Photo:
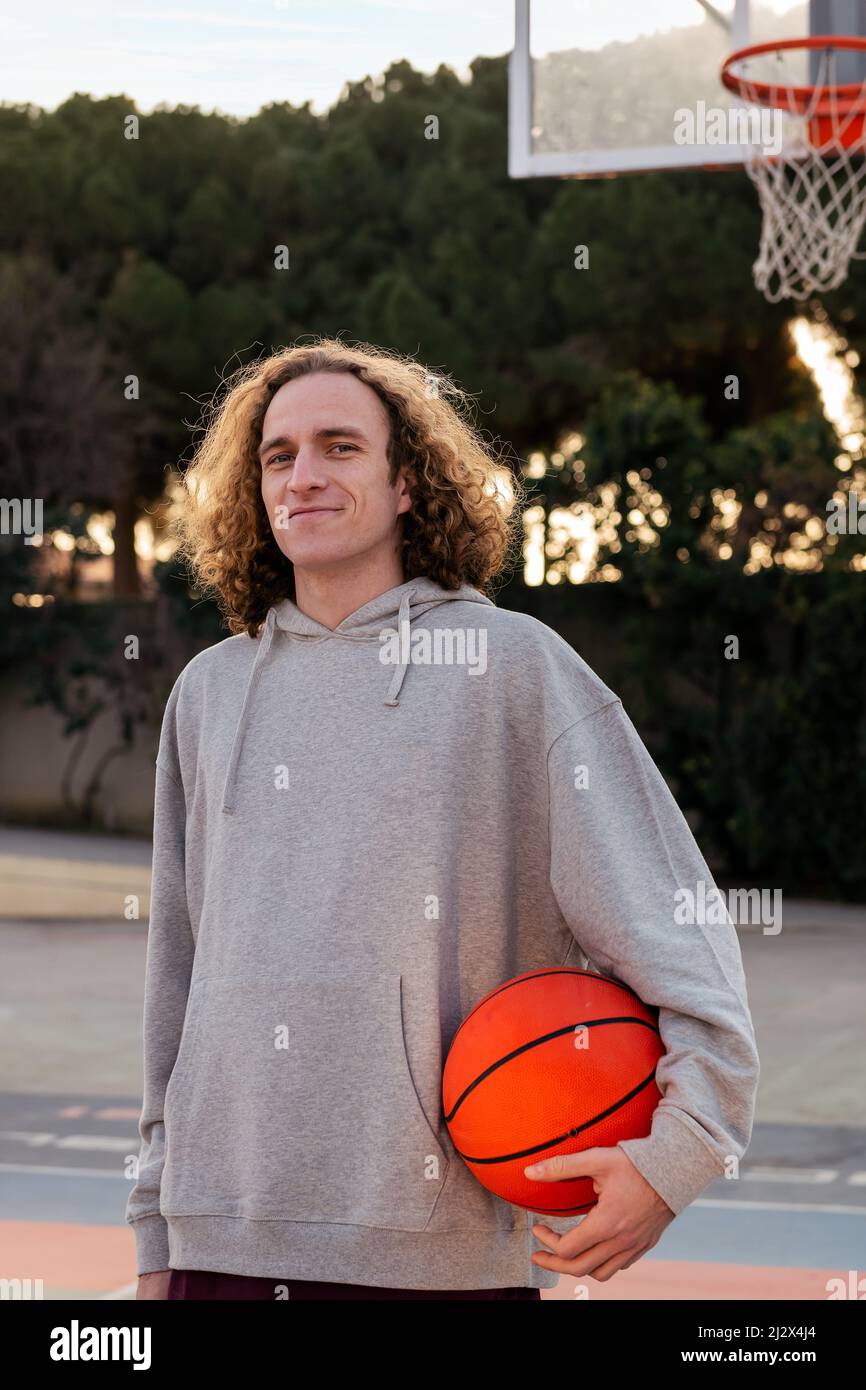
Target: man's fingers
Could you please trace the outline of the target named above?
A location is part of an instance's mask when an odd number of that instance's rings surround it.
[[[532,1227],[533,1233],[539,1241],[548,1246],[552,1250],[556,1250],[563,1237],[545,1225],[541,1224],[537,1224]]]
[[[597,1206],[572,1228],[560,1235],[541,1223],[533,1226],[532,1230],[539,1240],[550,1247],[559,1257],[572,1258],[612,1238],[612,1230],[603,1212]]]
[[[578,1153],[554,1155],[550,1158],[526,1165],[524,1169],[525,1175],[533,1181],[553,1182],[582,1177],[593,1177],[603,1172],[608,1162],[609,1149],[595,1147]]]
[[[622,1268],[627,1269],[644,1255],[650,1247],[648,1246],[644,1246],[633,1255]]]
[[[648,1246],[642,1246],[638,1248],[632,1247],[620,1252],[618,1256],[598,1266],[590,1272],[593,1279],[605,1280],[617,1272],[627,1269],[634,1264],[647,1252]]]
[[[604,1282],[617,1273],[629,1267],[627,1266],[635,1261],[631,1260],[624,1264],[622,1252],[619,1255],[597,1266],[588,1272],[590,1278]]]
[[[571,1258],[564,1257],[561,1246],[555,1254],[541,1252],[533,1256],[533,1262],[553,1271],[576,1277],[587,1276],[598,1277],[597,1272],[614,1265],[618,1268],[623,1259],[632,1253],[633,1247],[624,1246],[615,1240],[606,1240]]]

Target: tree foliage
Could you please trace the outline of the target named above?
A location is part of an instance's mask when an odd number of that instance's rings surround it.
[[[584,443],[535,489],[546,507],[596,503],[612,485],[628,511],[633,474],[662,494],[668,518],[650,544],[624,514],[598,559],[618,569],[624,687],[683,803],[728,866],[851,895],[866,889],[852,841],[863,829],[864,660],[862,578],[847,567],[858,539],[822,548],[820,568],[800,573],[780,560],[803,521],[785,509],[792,501],[815,517],[838,481],[833,440],[788,334],[789,306],[766,304],[750,284],[760,222],[753,189],[743,171],[662,173],[617,180],[509,180],[506,161],[506,60],[483,58],[464,83],[444,65],[428,75],[396,62],[379,78],[350,83],[328,114],[274,102],[247,121],[183,106],[141,114],[127,95],[98,100],[77,93],[51,113],[32,106],[0,106],[0,474],[4,496],[37,491],[68,524],[75,507],[113,508],[129,553],[134,519],[162,498],[168,466],[185,456],[199,408],[231,366],[313,333],[368,339],[446,369],[475,394],[482,426],[523,452],[554,449],[575,429]],[[600,600],[605,584],[527,590],[516,580],[502,598],[559,626]],[[866,352],[866,266],[855,261],[845,283],[825,306],[862,358]],[[162,613],[190,612],[200,641],[211,621],[191,603],[183,578],[169,565],[158,572]],[[13,612],[0,658],[18,664],[39,640],[37,614]],[[107,699],[117,699],[124,681],[82,624],[78,660],[91,678],[104,665]],[[27,556],[2,538],[0,572],[3,602],[24,586]],[[718,530],[718,494],[736,499],[736,523]],[[743,570],[760,536],[771,561],[752,575]],[[825,752],[827,728],[848,748],[840,766]],[[44,697],[69,703],[40,664]],[[722,644],[730,633],[740,638],[740,660],[725,660]],[[723,386],[733,374],[740,388],[732,399]],[[588,250],[588,269],[575,265],[580,246]]]

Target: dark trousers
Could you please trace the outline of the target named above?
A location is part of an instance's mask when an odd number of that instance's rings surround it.
[[[481,1299],[534,1301],[540,1299],[540,1290],[524,1286],[474,1290],[435,1290],[393,1289],[362,1285],[242,1276],[208,1271],[172,1269],[169,1282],[168,1299],[209,1300],[263,1300],[276,1301],[275,1295],[277,1288],[288,1287],[288,1301],[337,1300],[476,1300]]]

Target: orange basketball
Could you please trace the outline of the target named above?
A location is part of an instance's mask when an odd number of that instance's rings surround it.
[[[656,1063],[666,1053],[658,1029],[658,1009],[646,1005],[628,986],[610,977],[574,968],[552,967],[516,976],[487,994],[460,1025],[446,1059],[442,1083],[445,1124],[458,1154],[485,1188],[509,1202],[541,1214],[566,1216],[586,1213],[598,1200],[589,1176],[555,1183],[528,1180],[522,1169],[532,1162],[595,1147],[613,1147],[622,1139],[648,1136],[654,1111],[661,1095],[655,1080]]]

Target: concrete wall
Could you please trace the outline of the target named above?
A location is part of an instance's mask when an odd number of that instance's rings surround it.
[[[56,825],[74,824],[76,818],[64,805],[61,789],[63,775],[76,746],[75,739],[63,737],[63,722],[53,710],[43,707],[26,707],[26,692],[20,685],[7,683],[0,687],[0,819],[10,823]],[[154,767],[159,730],[155,729],[147,733],[139,731],[132,752],[110,763],[103,779],[103,793],[100,801],[102,826],[110,830],[148,834],[152,827]],[[99,758],[118,741],[116,720],[106,713],[95,720],[71,784],[74,797],[79,800]]]

